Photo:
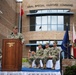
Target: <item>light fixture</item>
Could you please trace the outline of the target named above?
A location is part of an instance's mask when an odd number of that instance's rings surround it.
[[[16,0],[16,2],[23,2],[23,0]]]

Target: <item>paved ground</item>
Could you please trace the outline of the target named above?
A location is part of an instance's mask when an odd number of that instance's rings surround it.
[[[22,67],[30,67],[29,63],[27,62],[23,62],[22,65]]]

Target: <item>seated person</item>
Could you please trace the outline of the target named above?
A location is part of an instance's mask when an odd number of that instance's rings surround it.
[[[55,41],[53,42],[53,46],[49,51],[49,58],[52,59],[53,66],[52,69],[55,69],[56,61],[59,60],[59,56],[60,50],[61,49],[57,48],[57,41]]]
[[[43,64],[43,68],[45,69],[46,68],[46,64],[49,59],[49,51],[52,49],[49,47],[49,43],[46,43],[45,45],[45,49],[44,50],[42,62]]]
[[[36,50],[35,59],[36,68],[40,68],[41,67],[40,64],[40,60],[42,60],[43,56],[43,49],[41,44],[38,45],[38,50]]]
[[[33,51],[29,51],[28,56],[28,60],[30,65],[30,69],[32,67],[32,63],[35,59],[35,52]]]
[[[31,51],[29,49],[28,55],[28,59],[29,59],[31,55]]]

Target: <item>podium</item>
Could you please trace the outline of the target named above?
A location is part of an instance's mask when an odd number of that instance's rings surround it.
[[[17,39],[3,39],[2,44],[2,71],[17,71],[21,70],[22,66],[22,44],[21,40]]]

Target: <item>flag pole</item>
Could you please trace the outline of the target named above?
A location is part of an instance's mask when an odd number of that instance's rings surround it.
[[[19,3],[19,14],[18,25],[18,32],[20,32],[21,34],[22,30],[22,24],[21,26],[22,21],[21,23],[22,20],[21,15],[22,17],[21,13],[21,9],[23,0],[16,0],[17,3]]]
[[[75,38],[75,33],[74,22],[73,24],[73,28],[72,39],[72,43],[74,43],[74,41],[76,37]],[[71,50],[71,55],[74,55],[73,50],[73,46]]]
[[[69,59],[68,52],[69,43],[67,43],[67,59]],[[68,29],[68,22],[66,25]]]
[[[18,28],[20,34],[22,32],[21,29],[21,5],[22,3],[20,1],[20,6],[19,10],[20,8],[19,15],[19,22],[18,27],[19,29]]]

